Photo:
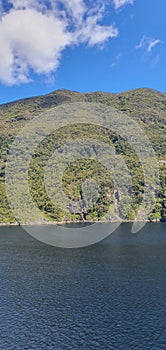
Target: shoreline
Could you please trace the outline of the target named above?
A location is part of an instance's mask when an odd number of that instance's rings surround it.
[[[156,220],[158,221],[154,220],[150,221],[151,220],[113,220],[111,221],[63,221],[65,222],[49,221],[37,222],[21,223],[19,224],[18,222],[12,223],[0,223],[0,227],[3,226],[39,226],[56,225],[60,225],[79,224],[92,224],[99,223],[97,224],[104,223],[102,224],[115,223],[121,223],[119,224],[126,223],[147,223],[159,223],[164,221]]]

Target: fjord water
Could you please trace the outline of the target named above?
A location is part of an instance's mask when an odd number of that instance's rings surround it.
[[[122,224],[110,237],[99,243],[85,248],[75,249],[65,249],[48,246],[32,238],[20,227],[0,227],[0,349],[9,350],[13,349],[42,350],[82,350],[133,349],[166,350],[166,344],[166,223],[160,223],[156,224],[147,224],[142,231],[136,234],[131,234],[131,224]],[[49,225],[45,230],[50,230]]]

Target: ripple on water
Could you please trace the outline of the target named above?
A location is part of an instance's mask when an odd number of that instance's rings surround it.
[[[166,305],[165,301],[166,263],[165,249],[166,245],[165,226],[148,226],[141,235],[136,235],[135,239],[130,235],[128,225],[122,226],[109,239],[96,245],[82,249],[68,250],[50,247],[34,240],[19,228],[0,228],[0,235],[0,349],[5,350],[78,350],[137,349],[166,350]]]

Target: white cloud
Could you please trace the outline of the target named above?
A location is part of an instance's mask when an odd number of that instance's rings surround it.
[[[113,25],[106,26],[101,24],[104,14],[104,6],[88,7],[83,0],[53,0],[48,0],[47,3],[43,0],[11,0],[7,2],[12,6],[6,14],[1,10],[0,31],[0,43],[1,47],[0,70],[0,81],[7,84],[15,84],[28,82],[31,78],[31,71],[40,74],[50,75],[55,72],[60,63],[61,56],[65,48],[71,45],[77,45],[84,43],[90,46],[97,45],[103,45],[108,39],[118,36],[118,29]]]
[[[156,39],[148,37],[144,35],[140,41],[140,42],[136,47],[137,49],[144,48],[145,48],[148,53],[150,53],[153,47],[154,47],[158,44],[161,43],[160,39]]]
[[[73,19],[81,21],[84,14],[86,13],[87,9],[87,8],[85,4],[82,0],[73,0],[71,1],[67,0],[63,0],[61,1],[70,13],[73,18]]]
[[[72,39],[70,34],[66,32],[65,23],[50,15],[46,16],[39,12],[33,9],[29,9],[25,10],[13,11],[3,17],[0,26],[0,42],[2,42],[4,61],[0,61],[1,80],[10,84],[23,82],[28,80],[28,68],[32,69],[39,74],[47,74],[57,68],[59,62],[60,54],[65,47],[70,43]]]
[[[125,5],[129,4],[133,4],[134,2],[134,0],[113,0],[113,1],[115,8],[116,9],[117,9]]]
[[[105,26],[103,27],[97,24],[97,23],[98,18],[96,17],[98,16],[88,17],[84,24],[84,27],[80,29],[77,33],[78,41],[83,42],[88,42],[88,45],[91,46],[98,44],[102,44],[106,41],[111,37],[117,37],[118,33],[118,29],[113,26]],[[92,33],[90,36],[89,33]]]
[[[149,53],[155,45],[156,46],[159,42],[160,44],[160,40],[158,39],[154,40],[156,39],[152,39],[149,43],[147,49]]]

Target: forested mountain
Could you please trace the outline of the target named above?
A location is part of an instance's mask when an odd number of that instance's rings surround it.
[[[145,186],[141,165],[137,156],[121,136],[99,127],[95,127],[88,125],[83,125],[79,124],[66,126],[63,130],[58,130],[45,139],[42,143],[36,150],[29,167],[29,185],[31,190],[31,194],[37,207],[42,211],[46,220],[56,221],[89,220],[100,220],[105,213],[108,220],[113,219],[113,207],[115,203],[114,199],[115,191],[112,179],[108,171],[100,164],[91,159],[80,159],[68,165],[63,176],[63,187],[66,194],[71,200],[75,201],[82,198],[82,189],[81,184],[87,179],[91,178],[95,179],[98,184],[100,190],[100,194],[97,200],[88,209],[84,203],[81,212],[74,212],[67,208],[62,210],[55,205],[48,196],[43,181],[43,176],[44,168],[55,149],[62,146],[65,141],[90,136],[112,145],[116,150],[117,154],[122,155],[131,173],[132,179],[132,189],[131,193],[132,201],[132,206],[128,209],[128,205],[124,206],[121,214],[124,220],[133,220],[136,216],[143,197]],[[166,160],[166,94],[148,89],[138,89],[117,94],[101,92],[87,93],[81,93],[64,90],[58,90],[46,95],[42,96],[25,99],[1,105],[0,108],[0,143],[1,149],[0,190],[1,194],[0,215],[0,222],[14,222],[15,219],[9,206],[5,189],[5,166],[8,156],[10,147],[17,134],[29,120],[38,115],[62,104],[67,104],[77,102],[92,102],[99,103],[113,107],[116,111],[121,111],[137,122],[148,137],[156,154],[160,168],[160,189],[156,196],[156,204],[149,216],[150,220],[166,220],[166,168],[165,164]],[[121,201],[118,197],[120,194],[116,193],[116,202]]]

